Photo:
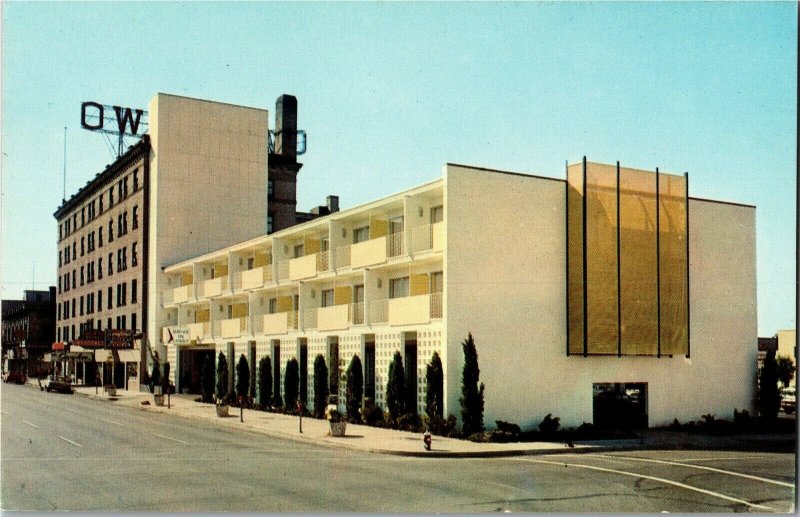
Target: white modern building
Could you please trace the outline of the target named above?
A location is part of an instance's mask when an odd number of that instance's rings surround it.
[[[397,194],[269,234],[249,222],[252,205],[220,203],[212,199],[200,207],[181,198],[182,188],[201,199],[202,186],[179,183],[158,187],[160,203],[173,207],[174,220],[166,220],[156,211],[162,247],[172,231],[193,232],[199,244],[185,243],[151,262],[150,309],[156,314],[150,334],[161,336],[161,352],[171,363],[174,383],[198,387],[200,361],[207,355],[225,353],[231,363],[244,354],[252,367],[267,354],[281,379],[288,358],[297,358],[312,402],[313,360],[319,353],[343,371],[354,354],[364,363],[365,395],[384,408],[388,366],[396,350],[403,355],[408,385],[417,392],[417,412],[424,412],[425,368],[434,352],[439,352],[445,368],[445,414],[460,415],[462,343],[470,332],[475,339],[485,394],[485,423],[492,428],[495,419],[515,422],[524,427],[538,424],[548,412],[560,417],[564,427],[602,421],[612,414],[651,426],[698,418],[706,412],[729,418],[735,409],[752,409],[756,370],[755,210],[753,206],[688,197],[688,177],[584,162],[568,166],[566,180],[447,164],[440,179]],[[201,255],[195,251],[237,235],[250,237]],[[176,142],[153,151],[173,155],[186,145]],[[186,153],[184,165],[191,171],[204,162]],[[166,123],[151,114],[151,133]],[[344,399],[344,382],[339,383],[340,402]]]

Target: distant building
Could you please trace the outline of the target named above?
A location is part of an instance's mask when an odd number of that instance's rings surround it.
[[[56,287],[52,286],[48,291],[38,290],[25,290],[23,300],[2,300],[2,345],[3,371],[15,370],[33,374],[33,366],[45,356],[50,350],[55,329],[56,311]]]
[[[303,164],[297,163],[297,100],[286,94],[277,99],[275,140],[271,143],[267,110],[159,93],[149,103],[149,133],[67,200],[54,213],[58,223],[57,327],[51,339],[54,353],[67,360],[63,370],[77,382],[93,383],[97,372],[105,383],[136,390],[153,357],[151,348],[161,340],[156,330],[162,326],[157,309],[164,280],[161,266],[296,224],[296,175]]]

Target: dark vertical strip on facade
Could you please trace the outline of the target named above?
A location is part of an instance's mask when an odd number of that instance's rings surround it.
[[[587,175],[587,161],[585,155],[582,164],[582,189],[583,193],[582,200],[582,250],[583,264],[582,262],[583,278],[582,292],[583,300],[583,354],[585,358],[588,354],[588,323],[587,268],[587,229],[586,222],[587,200],[587,187],[586,183]]]
[[[686,263],[686,291],[686,305],[687,315],[686,319],[687,323],[687,349],[686,358],[690,357],[691,343],[690,316],[691,318],[690,303],[690,284],[689,277],[690,273],[689,254],[689,197],[688,172],[684,174],[685,178],[686,200]]]
[[[143,202],[142,225],[142,253],[143,255],[142,266],[141,300],[142,304],[142,337],[140,341],[140,364],[139,379],[144,379],[147,368],[147,355],[146,353],[150,346],[148,330],[149,322],[148,306],[149,276],[149,237],[150,215],[151,177],[150,179],[150,155],[151,149],[149,141],[149,136],[145,135],[143,138],[147,144],[143,151]],[[176,370],[180,365],[175,365]]]
[[[656,190],[655,194],[656,210],[656,259],[657,301],[657,357],[661,357],[661,319],[660,290],[661,285],[660,278],[660,190],[660,185],[659,168],[656,166]]]
[[[616,169],[616,197],[617,239],[617,289],[618,343],[618,357],[621,357],[621,287],[621,253],[620,238],[621,228],[620,205],[620,164],[617,160]]]
[[[570,299],[569,276],[569,187],[569,180],[568,169],[569,163],[565,159],[565,177],[567,181],[565,181],[565,214],[566,244],[565,248],[566,282],[566,298],[566,353],[568,357],[570,354],[570,334],[569,305]]]

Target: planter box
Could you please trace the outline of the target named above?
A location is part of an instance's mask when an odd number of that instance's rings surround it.
[[[164,404],[164,395],[154,395],[154,402],[155,406],[163,406]]]
[[[339,422],[329,422],[330,428],[330,435],[333,437],[341,437],[345,436],[346,424],[348,422],[343,421]]]
[[[227,417],[229,413],[229,406],[227,405],[216,405],[216,412],[218,417]]]

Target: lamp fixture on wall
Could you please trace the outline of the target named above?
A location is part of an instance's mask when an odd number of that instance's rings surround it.
[[[377,281],[377,288],[380,289],[382,288],[382,279],[378,278]]]
[[[418,209],[418,215],[421,219],[423,216],[424,211],[422,206],[421,205]]]

